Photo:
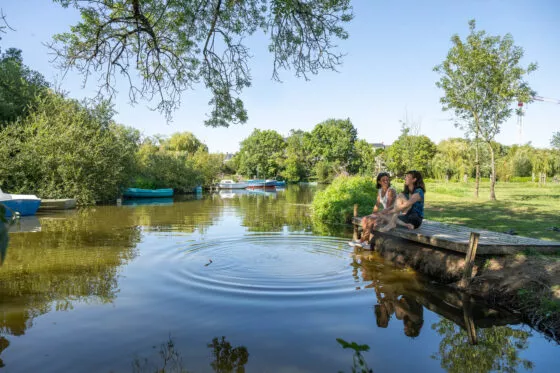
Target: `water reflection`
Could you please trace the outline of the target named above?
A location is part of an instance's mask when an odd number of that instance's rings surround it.
[[[442,319],[437,323],[433,324],[432,328],[442,337],[438,352],[433,354],[432,358],[440,361],[441,367],[450,373],[474,372],[483,373],[494,371],[505,372],[517,372],[521,367],[525,370],[533,370],[533,363],[526,359],[521,358],[521,352],[527,349],[529,333],[522,330],[515,330],[506,326],[496,326],[477,330],[478,345],[469,344],[470,337],[465,330],[449,320]]]
[[[129,371],[131,357],[136,356],[148,340],[164,340],[170,331],[179,338],[161,346],[159,355],[135,361],[134,372],[179,371],[244,372],[251,351],[252,371],[348,371],[368,372],[374,363],[376,371],[410,372],[398,357],[402,354],[414,355],[412,362],[425,371],[514,371],[531,369],[541,354],[551,356],[554,347],[530,350],[531,334],[512,325],[520,323],[517,316],[483,304],[386,263],[375,253],[352,251],[346,243],[348,235],[320,236],[309,218],[310,189],[290,186],[273,197],[242,192],[229,199],[216,192],[201,199],[183,197],[174,199],[171,204],[143,204],[94,207],[67,214],[38,216],[41,232],[10,233],[11,245],[4,266],[0,267],[0,351],[3,363],[13,372],[40,371],[41,357],[51,354],[50,371],[75,371],[75,361],[87,360],[91,371]],[[231,345],[223,336],[211,339],[217,331],[240,340],[248,347]],[[481,361],[480,369],[463,361],[471,356]],[[55,339],[58,345],[50,349],[41,341]],[[56,349],[67,349],[69,363]],[[352,342],[334,342],[339,335]],[[31,359],[28,350],[40,351]],[[87,339],[87,350],[78,348]],[[176,348],[187,343],[183,352]],[[71,311],[58,316],[56,311]],[[349,348],[355,351],[351,361]]]
[[[9,233],[37,232],[41,232],[41,225],[39,220],[37,216],[24,216],[16,220],[14,224],[9,227]]]
[[[212,349],[212,361],[210,365],[215,373],[245,373],[245,366],[248,362],[249,358],[249,353],[245,346],[232,347],[231,343],[227,341],[225,335],[220,338],[214,337],[211,343],[207,344],[207,347]],[[137,358],[133,361],[132,365],[134,373],[187,373],[189,372],[184,366],[183,360],[180,353],[176,348],[174,340],[171,337],[167,342],[160,345],[159,354],[160,361],[156,362],[151,361],[147,358]]]
[[[520,357],[521,352],[528,348],[529,332],[509,327],[521,322],[519,316],[505,310],[491,307],[471,297],[434,284],[406,270],[388,270],[377,253],[367,253],[357,250],[352,264],[354,277],[359,277],[360,273],[363,280],[370,282],[364,288],[374,288],[378,304],[373,305],[377,328],[387,328],[392,318],[402,320],[404,335],[414,338],[419,336],[424,323],[424,308],[442,316],[440,320],[430,326],[441,338],[438,352],[432,355],[433,359],[439,360],[442,368],[449,372],[487,372],[496,371],[517,372],[519,367],[530,371],[534,363]]]
[[[353,349],[354,353],[352,361],[351,372],[354,373],[373,373],[373,370],[369,368],[367,363],[365,359],[362,354],[362,352],[366,352],[370,349],[369,345],[364,344],[364,345],[357,344],[356,342],[348,342],[340,338],[336,338],[337,342],[345,349]]]

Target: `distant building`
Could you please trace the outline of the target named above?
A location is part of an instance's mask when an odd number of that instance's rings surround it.
[[[382,142],[380,143],[369,143],[373,148],[374,150],[381,149],[385,149],[390,145],[386,145]]]
[[[223,161],[225,163],[229,161],[233,158],[234,154],[235,153],[226,153]]]

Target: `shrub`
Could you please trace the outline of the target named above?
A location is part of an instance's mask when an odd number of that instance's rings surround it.
[[[377,197],[377,192],[374,184],[370,178],[366,177],[355,177],[339,176],[324,190],[317,192],[312,203],[312,216],[314,221],[328,223],[349,223],[353,215],[353,207],[355,203],[359,205],[358,215],[362,216],[371,213],[373,205]]]

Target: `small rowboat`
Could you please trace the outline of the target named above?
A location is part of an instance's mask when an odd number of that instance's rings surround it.
[[[173,188],[157,189],[148,189],[132,188],[128,188],[124,191],[123,196],[127,198],[152,198],[173,197]]]

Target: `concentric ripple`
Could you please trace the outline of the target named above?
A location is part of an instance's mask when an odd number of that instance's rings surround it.
[[[174,250],[170,261],[175,264],[166,274],[185,289],[214,297],[219,296],[249,300],[276,300],[280,298],[284,301],[295,300],[300,304],[303,298],[315,301],[325,298],[334,301],[333,297],[355,291],[355,282],[352,276],[350,265],[351,260],[350,249],[345,241],[339,238],[304,235],[269,234],[255,234],[246,236],[188,242],[182,250]]]

